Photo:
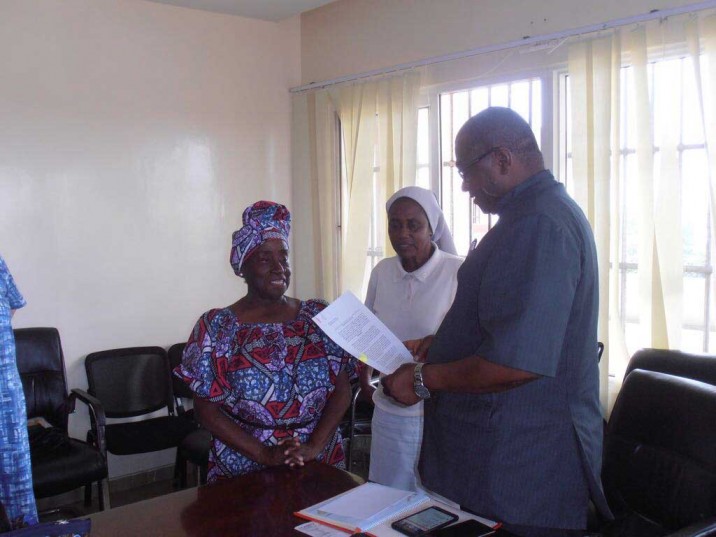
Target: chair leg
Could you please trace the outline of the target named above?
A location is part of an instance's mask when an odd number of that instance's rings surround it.
[[[100,512],[111,508],[110,503],[109,490],[108,479],[103,479],[97,483],[98,488],[99,506]]]
[[[197,465],[198,475],[198,483],[197,483],[199,486],[204,485],[207,483],[207,475],[208,469],[206,465]]]
[[[92,483],[89,483],[84,486],[84,506],[87,507],[91,506],[92,500]]]
[[[178,482],[179,488],[184,489],[187,485],[187,468],[188,460],[182,456],[180,449],[177,447],[175,462],[174,473],[174,483],[175,489]]]

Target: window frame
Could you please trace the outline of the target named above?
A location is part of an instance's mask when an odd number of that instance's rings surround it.
[[[442,208],[444,204],[442,193],[444,160],[440,141],[441,123],[441,109],[440,102],[442,94],[464,91],[469,91],[480,87],[514,83],[521,80],[540,79],[541,86],[542,128],[538,134],[546,168],[552,169],[557,179],[562,180],[561,173],[553,168],[553,163],[558,162],[559,148],[559,118],[557,117],[559,100],[559,77],[556,72],[566,72],[566,66],[562,61],[555,64],[491,75],[479,76],[462,80],[458,82],[446,82],[422,88],[418,99],[417,108],[427,107],[429,115],[430,165],[430,187]],[[471,204],[469,217],[471,222],[475,210],[479,210]],[[490,218],[488,227],[492,227],[494,219]],[[469,237],[473,237],[471,228]]]

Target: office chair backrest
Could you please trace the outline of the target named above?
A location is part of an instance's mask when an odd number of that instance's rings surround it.
[[[677,376],[689,378],[714,385],[716,385],[716,356],[687,353],[675,350],[655,349],[648,348],[637,351],[632,357],[627,367],[625,378],[633,370],[638,369],[661,372]]]
[[[172,374],[172,385],[175,397],[179,397],[187,399],[192,399],[194,394],[188,386],[179,378]],[[178,343],[171,346],[168,351],[170,366],[172,371],[177,366],[181,364],[183,353],[186,343]]]
[[[175,412],[169,374],[169,361],[165,350],[160,347],[133,347],[96,352],[88,355],[85,364],[89,387],[89,393],[97,397],[102,403],[107,417],[118,418],[136,416],[156,411],[166,407],[171,415]]]
[[[636,369],[627,376],[617,399],[608,424],[604,450],[603,483],[610,505],[618,516],[627,512],[635,512],[669,530],[676,530],[708,517],[716,516],[716,386],[682,377]]]
[[[27,418],[42,417],[54,426],[67,431],[67,410],[65,406],[68,396],[63,355],[59,334],[56,328],[24,328],[14,330],[17,358],[17,365],[20,374],[26,401]]]

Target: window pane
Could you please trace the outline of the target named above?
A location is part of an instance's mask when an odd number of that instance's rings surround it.
[[[423,107],[418,109],[417,133],[416,174],[416,184],[422,188],[431,189],[430,172],[430,156],[429,133],[429,107]]]
[[[417,169],[417,174],[416,185],[423,188],[430,190],[431,189],[430,180],[430,171],[428,167],[422,167]]]
[[[510,107],[518,113],[529,122],[530,120],[531,105],[530,98],[530,81],[514,82],[510,88]]]
[[[532,80],[530,84],[531,93],[530,100],[530,113],[531,113],[529,121],[533,131],[535,133],[539,147],[542,148],[542,142],[541,138],[542,134],[542,120],[543,116],[542,111],[542,86],[540,80]]]
[[[682,143],[686,145],[697,144],[704,144],[704,139],[703,128],[701,116],[701,109],[698,97],[696,82],[693,63],[690,58],[684,58],[683,63],[684,71],[682,79],[683,85],[683,107],[682,130]]]
[[[506,84],[502,84],[490,87],[490,106],[496,106],[509,107],[509,86]]]
[[[676,256],[683,264],[683,279],[681,348],[690,351],[716,351],[716,323],[712,319],[715,302],[712,278],[712,258],[713,239],[711,235],[708,166],[702,126],[702,119],[693,64],[690,58],[667,57],[649,64],[647,73],[654,140],[653,176],[649,178],[656,198],[660,195],[655,189],[661,182],[661,160],[666,151],[677,152],[679,169],[667,171],[674,176],[662,178],[680,185],[680,199],[674,199],[672,203],[680,203],[680,223],[673,233],[681,233],[683,252],[669,252],[661,255]],[[651,344],[640,324],[640,317],[647,302],[641,294],[651,292],[649,287],[641,289],[639,269],[639,252],[642,232],[653,239],[654,229],[642,230],[640,185],[641,178],[635,153],[637,129],[635,113],[634,68],[624,66],[621,70],[620,120],[620,161],[619,196],[621,221],[618,235],[619,309],[629,353]],[[560,163],[565,162],[569,186],[571,170],[570,132],[571,114],[568,84],[560,84],[560,113],[565,117],[560,119]],[[675,144],[670,147],[658,147],[666,143]]]
[[[481,111],[489,107],[489,91],[488,87],[482,87],[473,90],[470,92],[471,96],[471,115],[475,115]]]
[[[682,223],[684,247],[684,264],[689,265],[698,265],[705,266],[708,262],[709,230],[708,166],[707,156],[705,148],[683,151],[682,160]]]
[[[704,290],[704,275],[696,273],[687,273],[684,278],[683,283],[683,322],[685,326],[690,326],[697,329],[703,336],[704,320],[705,297]],[[702,350],[702,341],[696,346],[688,349],[697,352]],[[682,347],[686,350],[688,347]]]
[[[417,134],[417,166],[429,165],[430,160],[429,135],[429,126],[428,122],[429,112],[429,108],[426,107],[418,109]]]
[[[528,121],[532,121],[531,125],[536,134],[539,145],[542,126],[541,80],[536,78],[491,86],[485,86],[441,94],[440,129],[442,157],[441,176],[442,206],[459,254],[466,255],[472,239],[480,239],[497,222],[497,217],[484,214],[471,203],[468,195],[461,190],[462,182],[454,166],[454,139],[459,129],[468,118],[475,115],[489,106],[511,106]]]

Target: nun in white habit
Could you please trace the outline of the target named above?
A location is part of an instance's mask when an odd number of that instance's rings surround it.
[[[454,298],[457,286],[457,271],[464,259],[457,256],[453,240],[435,196],[431,191],[412,185],[399,190],[386,203],[389,239],[397,255],[380,261],[371,273],[365,304],[402,342],[435,334]],[[422,436],[423,402],[408,407],[401,405],[385,394],[380,386],[376,390],[368,383],[373,370],[366,367],[361,373],[361,384],[364,391],[371,392],[375,407],[371,426],[372,434],[369,480],[405,490],[416,490],[419,480],[416,470]]]

